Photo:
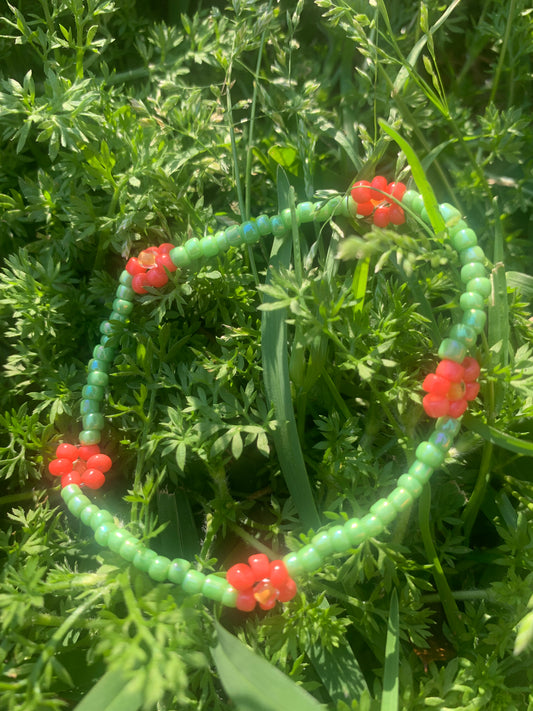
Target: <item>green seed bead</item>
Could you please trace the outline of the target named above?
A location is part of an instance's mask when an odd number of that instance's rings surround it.
[[[83,417],[89,414],[95,413],[99,413],[103,404],[100,401],[88,399],[83,399],[80,403],[80,415]],[[91,429],[90,427],[86,429]]]
[[[323,565],[323,561],[322,557],[316,548],[309,544],[299,550],[297,554],[305,571],[310,572],[317,569]]]
[[[96,429],[92,429],[88,430],[82,430],[79,435],[79,440],[82,445],[87,445],[98,444],[101,439],[101,431]]]
[[[238,591],[228,584],[221,600],[221,603],[226,606],[234,608],[236,606],[238,595]]]
[[[89,361],[88,366],[88,372],[100,371],[106,373],[110,370],[111,362],[99,359],[94,358]]]
[[[416,460],[409,468],[407,474],[417,479],[421,484],[425,484],[430,478],[434,470],[434,466],[438,466],[438,464],[434,465],[430,465],[420,460]],[[442,457],[443,462],[446,453],[437,448],[438,455]],[[427,454],[428,448],[424,447],[422,451]],[[432,444],[432,452],[434,455],[434,448],[437,446]]]
[[[121,273],[119,279],[119,283],[123,286],[128,287],[126,288],[131,288],[132,279],[133,277],[128,271],[124,269]],[[127,298],[125,297],[119,297],[122,298]]]
[[[94,370],[88,374],[87,381],[88,385],[95,385],[104,388],[108,385],[109,378],[107,373],[98,370]]]
[[[170,251],[169,255],[172,262],[177,268],[186,268],[190,266],[191,262],[191,258],[185,250],[183,246],[178,246]]]
[[[94,535],[96,541],[100,546],[104,547],[106,546],[109,535],[117,529],[116,524],[109,522],[102,524],[95,530]]]
[[[447,222],[455,218],[460,218],[461,214],[459,210],[454,206],[450,204],[446,203],[439,204],[439,211],[445,222]]]
[[[471,309],[463,313],[462,323],[475,329],[477,333],[481,333],[485,326],[487,316],[485,312],[481,310],[475,309]]]
[[[61,489],[61,496],[63,500],[67,506],[70,499],[75,496],[82,495],[82,492],[79,486],[75,484],[70,484]]]
[[[131,540],[138,544],[140,542],[124,529],[118,527],[116,530],[109,534],[107,541],[107,545],[110,550],[118,554],[124,544],[127,540]]]
[[[457,251],[460,252],[468,248],[473,247],[477,245],[477,237],[474,231],[468,228],[456,231],[452,234],[451,240],[452,244]]]
[[[285,208],[280,214],[281,218],[286,229],[287,230],[293,229],[292,228],[292,216],[290,208]]]
[[[472,262],[464,265],[461,269],[460,277],[464,284],[468,284],[471,280],[482,277],[485,277],[487,272],[483,264],[479,262]],[[473,291],[473,290],[467,288],[467,291]]]
[[[334,215],[339,215],[345,217],[350,217],[353,215],[353,211],[354,207],[357,208],[357,205],[350,196],[343,196],[340,200],[335,210]]]
[[[108,320],[101,322],[99,329],[101,334],[107,336],[113,336],[116,331],[117,330],[115,325],[113,324]]]
[[[458,433],[461,427],[461,423],[459,419],[450,417],[442,417],[437,419],[435,427],[435,431],[441,431],[445,433],[453,439]]]
[[[122,316],[126,317],[130,315],[133,310],[134,305],[131,301],[123,299],[117,298],[112,303],[113,312],[114,311]]]
[[[301,202],[296,207],[296,212],[298,223],[301,224],[312,222],[314,218],[315,208],[314,203],[310,202]]]
[[[380,499],[370,507],[370,513],[377,517],[385,527],[397,516],[397,511],[389,500],[383,498]]]
[[[105,395],[105,391],[103,387],[94,385],[85,385],[82,389],[82,398],[98,401],[103,399]]]
[[[335,550],[333,542],[329,535],[329,531],[322,531],[314,536],[311,541],[312,546],[319,552],[319,554],[325,557],[331,555]]]
[[[342,196],[337,196],[332,198],[322,205],[317,207],[315,213],[315,220],[322,222],[330,219],[336,211],[340,204],[342,200]]]
[[[203,256],[207,258],[211,258],[219,254],[219,248],[217,243],[213,236],[207,236],[200,239],[199,244],[201,251]]]
[[[126,316],[123,315],[113,310],[110,314],[108,320],[116,322],[125,323],[127,320]]]
[[[194,594],[201,593],[203,587],[206,579],[206,576],[202,573],[198,571],[193,570],[189,570],[186,574],[184,579],[182,583],[182,588],[186,593],[190,594]]]
[[[171,563],[170,559],[164,556],[158,556],[152,560],[147,571],[148,575],[154,580],[158,582],[162,582],[167,579],[167,574]]]
[[[105,361],[110,363],[114,360],[115,354],[115,348],[106,347],[101,345],[96,345],[93,350],[93,358],[99,360]]]
[[[447,359],[459,363],[463,361],[467,353],[467,348],[464,342],[454,339],[448,338],[443,340],[438,350],[438,354],[441,359]]]
[[[476,292],[466,292],[460,295],[460,306],[463,311],[474,309],[483,310],[485,301],[483,297],[480,293]]]
[[[450,220],[446,227],[448,234],[451,240],[460,230],[468,229],[468,224],[462,219],[458,219],[454,220]]]
[[[267,215],[260,215],[256,218],[255,223],[262,237],[271,234],[272,230],[270,219]]]
[[[366,536],[365,532],[361,524],[360,519],[356,518],[350,518],[344,525],[344,530],[349,541],[352,547],[357,547],[365,540]]]
[[[417,191],[411,190],[407,190],[404,194],[401,201],[402,206],[420,216],[421,211],[424,206],[423,198]]]
[[[124,301],[132,303],[135,297],[135,292],[128,286],[120,285],[116,290],[115,295],[117,300]],[[132,278],[130,275],[130,280]]]
[[[421,209],[420,213],[420,217],[426,224],[430,225],[431,221],[425,205]]]
[[[139,551],[143,548],[142,544],[138,540],[133,537],[125,539],[118,552],[121,557],[128,562],[132,562],[135,557]]]
[[[406,488],[402,487],[398,487],[394,489],[388,497],[388,500],[396,510],[400,513],[409,507],[413,502],[413,496]]]
[[[187,254],[191,260],[195,260],[199,259],[203,256],[199,240],[194,237],[187,240],[183,246]]]
[[[351,542],[346,533],[344,529],[344,525],[338,525],[340,526],[335,526],[329,529],[328,535],[332,543],[334,552],[342,553],[350,549],[352,546]]]
[[[454,340],[458,340],[464,343],[467,348],[469,348],[475,344],[477,335],[475,330],[463,324],[455,324],[450,330],[450,338]]]
[[[484,252],[481,247],[477,246],[473,246],[460,251],[459,256],[462,265],[473,262],[485,262],[485,256]]]
[[[104,418],[102,414],[94,412],[82,416],[82,425],[85,430],[101,430],[104,428],[105,424]]]
[[[202,587],[201,592],[207,598],[221,603],[225,594],[228,590],[229,585],[226,579],[215,575],[208,575],[205,579]]]
[[[361,519],[361,525],[365,532],[365,538],[373,537],[381,533],[384,529],[384,525],[378,517],[374,515],[369,513]]]
[[[138,549],[133,559],[133,564],[136,568],[142,572],[147,573],[151,563],[158,557],[156,552],[141,545]]]
[[[94,514],[99,510],[97,506],[93,504],[89,504],[79,512],[79,518],[85,525],[89,525],[91,519]]]
[[[78,516],[82,510],[91,504],[90,499],[86,496],[82,494],[71,497],[68,502],[67,506],[70,512],[76,516]]]
[[[423,441],[418,446],[415,452],[417,459],[424,464],[425,464],[434,469],[441,466],[444,460],[445,454],[440,450],[429,442]],[[412,466],[407,473],[414,475]]]
[[[184,559],[177,558],[172,560],[167,573],[167,577],[170,582],[180,585],[183,581],[185,577],[191,566],[190,562]]]
[[[271,229],[273,236],[281,236],[286,233],[287,229],[283,220],[280,215],[275,215],[270,218]]]
[[[412,476],[408,474],[402,474],[399,478],[396,485],[400,488],[406,489],[411,495],[413,498],[417,498],[421,493],[423,487],[419,480]]]
[[[97,511],[91,516],[89,521],[87,521],[88,524],[94,531],[98,528],[103,524],[108,523],[113,523],[114,519],[111,513],[104,509],[97,509]]]
[[[429,442],[445,453],[447,453],[452,445],[453,439],[450,435],[443,431],[436,430],[429,436]]]
[[[216,232],[213,238],[217,245],[219,252],[225,251],[229,248],[229,244],[225,232],[221,230]]]
[[[253,244],[259,241],[261,237],[261,234],[257,226],[254,221],[246,221],[241,226],[241,232],[242,238],[245,244]]]
[[[293,577],[303,572],[304,568],[300,558],[296,552],[292,552],[284,556],[283,561],[288,572],[291,577]]]
[[[239,225],[233,225],[225,229],[225,233],[228,241],[229,246],[240,246],[242,242],[242,237]]]
[[[490,295],[492,288],[490,279],[485,277],[478,277],[468,281],[466,287],[468,292],[472,292],[481,294],[481,296],[486,297]]]

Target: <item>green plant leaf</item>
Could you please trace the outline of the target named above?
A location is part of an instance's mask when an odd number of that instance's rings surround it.
[[[143,703],[143,696],[134,679],[129,679],[121,669],[109,670],[93,687],[73,711],[125,711],[137,711]]]
[[[381,711],[398,711],[399,683],[399,653],[400,649],[399,640],[399,608],[396,588],[392,590],[388,622],[385,654],[385,658],[383,682],[383,690],[381,702]]]
[[[485,440],[505,449],[525,456],[533,456],[533,442],[522,440],[499,430],[483,422],[478,418],[471,415],[465,415],[463,419],[464,426],[474,432],[481,435]]]

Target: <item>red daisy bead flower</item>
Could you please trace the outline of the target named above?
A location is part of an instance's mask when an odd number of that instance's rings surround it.
[[[405,216],[404,211],[398,203],[387,199],[383,193],[387,193],[400,202],[406,190],[406,186],[400,182],[388,183],[384,176],[375,176],[371,182],[364,180],[356,182],[351,189],[351,197],[357,204],[357,214],[366,217],[372,216],[375,226],[386,227],[390,224],[399,225],[405,223]]]
[[[98,445],[83,445],[77,446],[63,442],[56,448],[56,458],[50,462],[48,468],[51,475],[61,477],[61,484],[62,488],[70,484],[75,484],[93,489],[98,489],[104,484],[105,480],[104,472],[108,472],[112,465],[112,460],[108,455],[101,453]]]
[[[270,561],[265,554],[256,554],[248,557],[248,564],[239,563],[232,566],[227,572],[226,576],[227,580],[238,592],[236,607],[242,611],[252,611],[258,602],[263,611],[272,609],[277,601],[286,602],[292,599],[297,593],[296,583],[290,577],[283,561],[279,560]]]
[[[434,418],[447,416],[457,418],[464,414],[469,402],[475,399],[479,392],[479,383],[477,382],[480,372],[480,365],[474,358],[466,357],[460,364],[448,359],[441,360],[434,373],[427,375],[423,382],[422,387],[427,394],[423,399],[423,406],[427,415]]]
[[[158,246],[151,246],[139,253],[138,257],[133,257],[129,259],[126,265],[126,271],[132,275],[132,283],[131,287],[137,294],[146,294],[146,286],[158,288],[164,286],[168,281],[168,276],[167,272],[172,272],[176,271],[176,267],[170,258],[170,252],[175,246],[169,243],[165,243]]]

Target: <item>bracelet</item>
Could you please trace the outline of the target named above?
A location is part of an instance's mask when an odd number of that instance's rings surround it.
[[[317,533],[308,544],[278,560],[270,561],[264,553],[251,555],[247,562],[233,565],[222,578],[219,574],[205,574],[192,568],[190,561],[159,556],[117,523],[111,513],[91,502],[82,489],[99,489],[113,462],[99,447],[104,421],[101,411],[110,370],[115,354],[115,336],[132,311],[134,296],[165,285],[171,272],[193,268],[233,246],[254,244],[266,235],[283,236],[297,223],[324,222],[335,216],[369,219],[377,226],[400,225],[405,222],[404,208],[428,225],[430,221],[421,195],[400,183],[389,183],[381,175],[370,181],[357,181],[346,196],[336,196],[324,202],[304,202],[271,217],[264,215],[199,239],[191,238],[180,247],[167,243],[145,249],[136,257],[130,258],[120,276],[111,314],[100,326],[101,338],[88,365],[87,384],[83,387],[80,411],[83,428],[79,436],[79,445],[60,443],[48,468],[53,476],[61,477],[62,497],[70,512],[91,528],[98,543],[116,553],[158,582],[176,583],[187,594],[198,594],[243,611],[251,611],[258,605],[265,610],[292,599],[298,593],[294,578],[318,569],[327,557],[348,552],[370,538],[377,536],[418,497],[434,470],[441,466],[460,428],[460,420],[469,402],[478,396],[480,366],[469,353],[486,323],[485,300],[492,290],[485,265],[486,258],[474,232],[467,225],[456,208],[446,203],[437,206],[446,226],[446,237],[458,253],[461,266],[460,277],[465,289],[459,300],[462,317],[438,348],[439,364],[423,381],[423,408],[428,416],[437,419],[433,433],[417,446],[415,462],[398,479],[395,487],[388,497],[379,499],[363,517],[350,519],[342,525],[333,524]]]

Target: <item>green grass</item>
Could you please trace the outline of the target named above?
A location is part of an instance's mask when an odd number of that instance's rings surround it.
[[[25,0],[3,8],[0,20],[0,317],[5,328],[0,343],[1,707],[7,711],[149,709],[299,709],[417,711],[429,708],[502,711],[533,709],[533,478],[531,472],[533,417],[533,250],[530,242],[533,190],[531,59],[533,14],[525,1],[470,3],[332,1],[145,4],[134,0]],[[76,415],[88,362],[126,257],[154,243],[200,237],[245,218],[349,189],[351,182],[377,173],[416,185],[428,202],[436,237],[415,221],[393,232],[339,219],[322,227],[294,230],[290,240],[267,240],[245,251],[231,250],[192,275],[177,273],[163,293],[142,298],[123,333],[110,384],[104,445],[114,462],[113,477],[99,499],[133,532],[163,554],[194,559],[203,570],[222,570],[254,550],[282,554],[307,542],[313,528],[363,513],[390,490],[430,428],[420,405],[422,377],[434,367],[438,344],[454,318],[459,284],[457,262],[444,240],[432,201],[453,203],[466,215],[494,268],[488,327],[476,352],[482,364],[482,389],[449,456],[418,502],[381,537],[328,564],[300,585],[299,597],[284,609],[247,617],[155,583],[98,546],[65,510],[46,470],[58,441],[78,435]]]

